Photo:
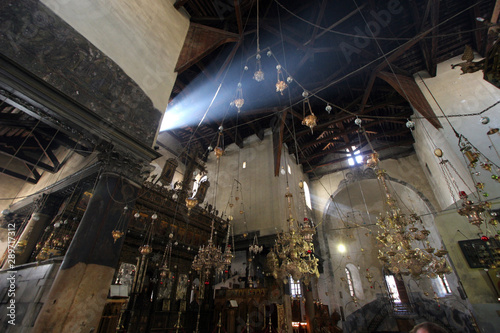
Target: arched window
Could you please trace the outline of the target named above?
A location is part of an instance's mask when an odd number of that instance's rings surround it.
[[[312,209],[311,198],[310,191],[307,182],[304,181],[303,184],[304,189],[304,193],[306,205],[309,209]]]
[[[346,265],[345,270],[349,287],[349,290],[351,297],[354,296],[359,299],[364,299],[364,294],[361,280],[358,268],[354,265],[350,263]]]
[[[353,297],[355,296],[354,284],[353,283],[352,276],[350,271],[346,266],[345,270],[347,278],[347,281],[349,289],[350,296]]]

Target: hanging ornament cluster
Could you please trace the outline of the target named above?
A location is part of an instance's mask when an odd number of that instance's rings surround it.
[[[256,71],[254,72],[253,79],[258,82],[260,82],[264,80],[264,71],[263,73],[262,68],[260,51],[258,48],[256,56]]]
[[[491,174],[491,178],[493,182],[500,182],[499,178],[500,168],[483,154],[475,147],[463,136],[459,134],[459,144],[460,150],[463,155],[475,188],[473,189],[467,188],[469,194],[457,184],[456,178],[461,179],[463,186],[467,187],[466,182],[461,176],[452,164],[448,160],[443,158],[443,151],[438,148],[434,150],[434,154],[438,157],[440,166],[454,202],[457,207],[458,214],[467,218],[469,223],[478,227],[480,232],[483,232],[481,228],[484,225],[488,234],[500,240],[499,230],[497,230],[498,221],[497,214],[491,210],[492,204],[484,199],[489,196],[484,182],[478,180],[478,176],[485,171]],[[461,207],[458,207],[456,193],[461,201]]]
[[[308,219],[305,224],[298,224],[294,217],[294,206],[293,197],[288,188],[285,196],[287,211],[287,218],[288,230],[278,234],[274,246],[267,257],[268,267],[271,269],[272,275],[275,279],[281,279],[284,283],[288,283],[288,279],[290,276],[296,281],[300,280],[308,283],[313,276],[319,277],[318,264],[318,259],[314,254],[314,247],[312,239],[316,229],[312,228]]]
[[[287,83],[284,81],[284,77],[282,71],[281,65],[278,64],[276,67],[277,71],[277,75],[276,92],[280,92],[282,96],[283,95],[283,91],[288,87]]]
[[[238,113],[242,112],[241,111],[242,105],[243,107],[245,100],[244,102],[242,91],[242,85],[240,81],[237,86],[236,98],[233,100],[232,104],[238,109]]]
[[[445,249],[437,250],[431,246],[429,239],[430,231],[425,228],[420,217],[413,213],[407,214],[403,213],[398,202],[393,196],[388,187],[386,171],[378,167],[378,154],[373,152],[370,159],[370,163],[375,170],[379,181],[383,188],[386,200],[386,211],[377,218],[378,234],[377,239],[383,247],[379,252],[378,258],[384,265],[388,269],[394,274],[410,275],[414,278],[419,278],[425,276],[432,278],[450,273],[451,270],[444,256],[448,253]]]
[[[308,98],[305,98],[303,102],[303,118],[302,125],[304,125],[310,128],[311,129],[311,133],[312,135],[314,127],[317,125],[317,118],[312,111],[312,109]],[[306,117],[306,108],[309,114]]]

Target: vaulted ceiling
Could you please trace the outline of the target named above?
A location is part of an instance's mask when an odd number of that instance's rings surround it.
[[[415,108],[438,128],[440,123],[416,85],[412,74],[425,69],[434,77],[438,63],[463,53],[465,45],[471,45],[479,54],[484,54],[487,44],[487,24],[494,13],[495,1],[449,0],[386,1],[356,0],[337,1],[317,0],[304,1],[262,0],[178,0],[174,7],[188,12],[191,18],[191,25],[177,65],[178,76],[167,113],[178,105],[186,110],[185,117],[194,118],[194,122],[169,130],[185,145],[196,146],[202,151],[217,144],[219,129],[222,125],[224,145],[235,142],[242,148],[244,138],[255,134],[262,140],[264,128],[273,128],[277,173],[282,145],[286,144],[307,173],[320,174],[339,167],[338,162],[345,161],[352,146],[364,150],[369,149],[366,137],[385,158],[412,153],[413,136],[405,124]],[[259,45],[264,81],[258,82],[252,78],[256,68],[257,41]],[[278,80],[276,65],[282,65],[282,80],[291,80],[281,96],[274,86]],[[241,83],[244,104],[239,113],[231,101],[237,99],[237,83]],[[317,125],[312,131],[301,122],[311,111],[317,116]],[[365,132],[361,134],[354,120],[361,118]],[[326,109],[327,105],[333,106],[329,113]],[[304,90],[310,95],[305,100]],[[310,101],[311,110],[305,102]]]

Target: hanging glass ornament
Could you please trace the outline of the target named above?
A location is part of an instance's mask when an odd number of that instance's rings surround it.
[[[276,92],[280,92],[282,96],[283,95],[283,91],[289,86],[285,83],[283,74],[281,69],[281,65],[278,64],[276,67],[277,71],[277,75]]]
[[[302,125],[304,125],[310,128],[311,129],[311,133],[313,133],[313,129],[317,124],[317,118],[312,111],[312,109],[308,98],[305,98],[303,102],[303,118]],[[306,108],[310,114],[306,116]]]
[[[258,82],[260,82],[264,80],[264,73],[262,70],[261,60],[261,56],[260,53],[257,53],[256,58],[256,70],[254,74],[253,79],[257,81]]]
[[[238,114],[241,110],[242,105],[243,106],[245,101],[244,101],[242,93],[242,85],[240,81],[237,86],[236,98],[235,99],[233,102],[235,107],[238,109]]]

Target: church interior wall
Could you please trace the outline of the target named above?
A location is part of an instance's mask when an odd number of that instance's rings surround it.
[[[164,112],[167,106],[170,92],[176,79],[175,62],[181,51],[189,26],[189,19],[186,14],[175,9],[173,5],[173,0],[159,2],[151,0],[145,0],[137,2],[131,2],[120,0],[105,1],[75,0],[71,1],[46,0],[41,1],[87,39],[119,65],[146,93],[152,100],[155,107]]]
[[[248,138],[244,143],[244,148],[240,149],[234,144],[227,147],[223,156],[218,161],[213,153],[209,155],[206,166],[209,179],[211,185],[207,194],[206,203],[212,204],[216,203],[217,208],[227,216],[233,216],[234,234],[241,234],[258,231],[261,236],[271,235],[288,227],[286,223],[286,215],[285,196],[287,184],[294,199],[296,218],[304,219],[305,205],[299,182],[305,179],[301,166],[296,164],[286,148],[282,153],[279,177],[274,177],[273,148],[272,135],[271,131],[266,131],[264,138],[261,142],[255,135]],[[235,201],[237,181],[239,181],[242,190],[241,199]],[[231,198],[231,190],[233,197],[232,201],[234,205],[231,209],[228,205]],[[220,164],[217,183],[217,160]],[[242,168],[245,161],[247,168]],[[213,199],[216,192],[217,194],[216,200]]]

